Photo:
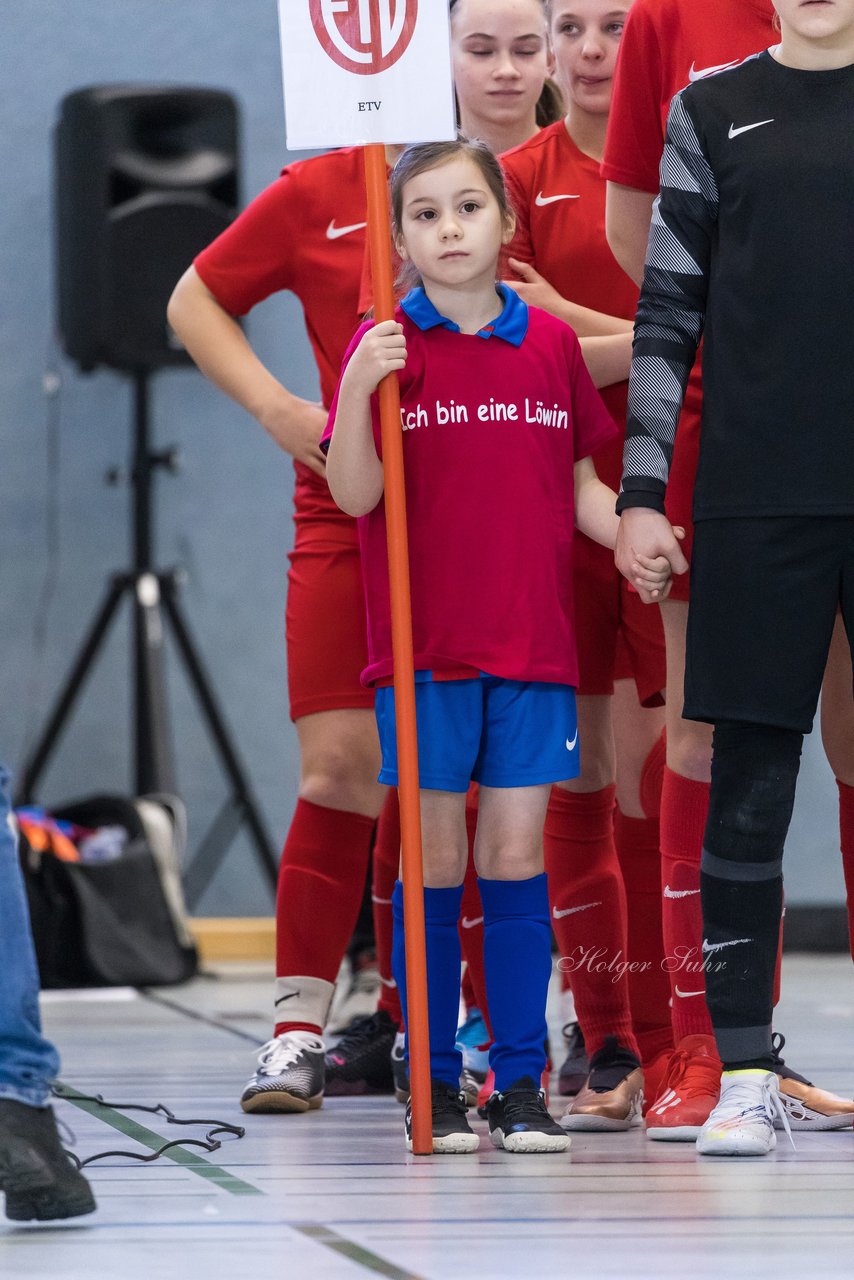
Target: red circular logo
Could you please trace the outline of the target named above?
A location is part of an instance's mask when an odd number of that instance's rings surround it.
[[[418,0],[309,0],[310,14],[314,30],[323,49],[336,64],[352,74],[372,75],[387,70],[399,60],[409,45],[417,20]]]

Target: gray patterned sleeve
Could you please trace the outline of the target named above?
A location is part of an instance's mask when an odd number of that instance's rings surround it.
[[[636,319],[629,389],[623,483],[616,510],[638,505],[662,510],[681,404],[703,330],[711,244],[718,205],[718,189],[692,117],[681,92],[674,98],[670,109],[660,173],[660,194],[654,205],[643,282]]]

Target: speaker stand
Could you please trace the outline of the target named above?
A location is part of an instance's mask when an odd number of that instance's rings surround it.
[[[179,601],[180,572],[176,570],[157,571],[152,564],[152,515],[153,475],[156,468],[177,469],[176,451],[153,452],[150,445],[149,371],[136,369],[132,374],[134,397],[134,454],[129,481],[133,494],[133,565],[130,571],[113,575],[104,598],[57,697],[46,724],[21,773],[17,803],[32,803],[40,780],[64,730],[125,595],[130,596],[133,612],[135,794],[175,791],[174,759],[165,687],[163,641],[167,625],[171,630],[212,742],[232,790],[204,836],[185,874],[185,894],[192,909],[219,869],[228,847],[245,822],[262,871],[275,890],[278,862],[260,816],[258,805],[222,714],[212,684],[184,618]]]

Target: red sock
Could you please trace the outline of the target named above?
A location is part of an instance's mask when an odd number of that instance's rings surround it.
[[[702,914],[700,898],[700,866],[711,785],[684,777],[665,767],[662,791],[660,840],[661,844],[662,929],[665,954],[670,971],[673,1034],[676,1044],[685,1036],[694,1034],[713,1035],[712,1027],[706,1004],[702,949]]]
[[[562,957],[569,967],[570,981],[588,1056],[596,1053],[610,1034],[639,1056],[630,1014],[628,978],[615,967],[627,961],[625,892],[615,850],[613,820],[615,789],[613,785],[593,793],[579,794],[552,787],[544,831],[544,849],[553,927]]]
[[[852,957],[854,957],[854,787],[837,780],[839,800],[840,842],[843,870],[846,888],[848,913],[849,943]]]
[[[469,853],[463,892],[459,927],[462,955],[466,962],[466,976],[471,986],[475,1004],[481,1012],[491,1037],[492,1033],[487,1002],[483,947],[484,935],[483,912],[473,855],[477,818],[477,796],[470,791],[466,805],[466,822]]]
[[[393,927],[392,894],[399,872],[401,838],[399,804],[397,789],[390,788],[377,824],[376,838],[373,851],[372,901],[377,963],[381,981],[381,991],[377,1009],[385,1011],[398,1026],[402,1026],[402,1015],[399,991],[393,977],[391,964]]]
[[[664,1050],[672,1049],[673,1043],[670,1003],[670,979],[665,969],[661,917],[661,860],[658,816],[640,819],[627,817],[617,807],[614,817],[615,843],[626,892],[628,929],[627,950],[630,961],[637,967],[629,971],[629,997],[633,1023],[643,1063],[647,1063]]]
[[[276,911],[276,972],[278,976],[305,975],[334,983],[360,910],[375,822],[365,815],[333,810],[299,799],[285,844],[279,871]]]

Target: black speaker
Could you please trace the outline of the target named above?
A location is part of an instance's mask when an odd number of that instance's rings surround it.
[[[190,362],[166,323],[166,305],[175,283],[197,254],[233,220],[238,208],[238,110],[235,98],[227,92],[203,88],[130,84],[89,86],[63,98],[55,138],[56,271],[60,338],[67,353],[86,372],[101,364],[128,372]]]

